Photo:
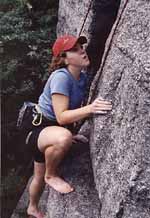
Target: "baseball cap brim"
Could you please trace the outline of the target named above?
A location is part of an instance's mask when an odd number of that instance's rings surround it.
[[[69,51],[70,50],[78,43],[82,45],[83,44],[87,43],[87,40],[85,36],[81,36],[77,38],[73,37],[75,38],[70,38],[69,42],[66,44],[63,50],[65,51]]]
[[[53,55],[57,57],[60,53],[61,55],[61,52],[66,51],[68,51],[72,49],[76,44],[77,43],[83,44],[87,43],[87,40],[85,36],[81,36],[77,37],[70,35],[65,35],[63,36],[58,38],[55,42],[52,48],[53,54]]]

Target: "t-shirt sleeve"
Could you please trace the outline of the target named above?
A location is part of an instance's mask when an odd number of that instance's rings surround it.
[[[55,74],[52,78],[50,84],[51,95],[55,93],[63,94],[64,95],[69,97],[70,93],[71,86],[71,82],[67,75],[65,73],[59,72]]]

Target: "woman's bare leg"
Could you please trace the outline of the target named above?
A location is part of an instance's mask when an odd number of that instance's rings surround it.
[[[47,148],[45,152],[46,166],[45,182],[48,184],[57,191],[61,193],[68,193],[74,190],[73,189],[67,182],[66,182],[57,175],[56,171],[59,164],[65,155],[67,151],[68,150],[64,151],[64,150],[60,148],[58,150],[57,146],[54,145],[54,146]]]
[[[35,216],[37,218],[42,218],[45,216],[39,210],[38,206],[39,200],[45,184],[44,178],[45,174],[45,163],[42,163],[34,162],[34,175],[29,188],[29,205],[27,209],[27,214]]]
[[[48,184],[57,191],[61,193],[68,193],[72,191],[73,191],[73,189],[70,185],[57,175],[56,171],[59,164],[69,149],[72,143],[72,135],[69,130],[65,129],[66,128],[55,126],[51,126],[53,127],[47,127],[41,131],[40,136],[39,134],[38,145],[40,150],[45,153],[46,166],[45,181]]]

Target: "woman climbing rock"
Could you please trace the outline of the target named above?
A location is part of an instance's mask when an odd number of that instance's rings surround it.
[[[93,101],[93,103],[80,107],[84,99],[86,86],[87,77],[85,70],[90,63],[88,56],[82,45],[88,42],[87,40],[83,35],[78,38],[70,35],[65,35],[58,38],[55,42],[52,49],[53,55],[52,61],[50,67],[51,74],[48,79],[43,91],[39,98],[38,104],[43,114],[42,123],[38,128],[32,130],[32,134],[29,139],[29,143],[33,145],[34,143],[34,176],[29,188],[30,202],[27,211],[28,215],[31,215],[37,218],[45,217],[38,208],[38,204],[41,193],[45,183],[60,193],[71,193],[74,189],[65,180],[60,177],[57,171],[59,165],[71,146],[72,141],[77,137],[73,135],[73,128],[72,130],[73,123],[89,116],[94,113],[105,114],[112,109],[111,103],[98,98]]]

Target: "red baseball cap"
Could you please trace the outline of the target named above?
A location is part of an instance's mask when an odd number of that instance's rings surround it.
[[[56,40],[52,48],[53,54],[56,58],[61,52],[69,50],[74,47],[74,46],[78,41],[80,44],[84,44],[87,43],[87,40],[85,36],[81,36],[77,37],[70,35],[66,35],[62,36],[56,39]]]

